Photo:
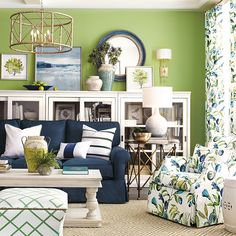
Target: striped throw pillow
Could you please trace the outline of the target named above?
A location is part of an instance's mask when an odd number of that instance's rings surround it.
[[[91,144],[87,154],[87,157],[96,156],[103,159],[108,160],[110,159],[110,154],[112,146],[113,139],[116,129],[117,128],[112,128],[104,130],[100,130],[98,131],[86,125],[83,125],[83,130],[82,141],[91,141]]]
[[[75,158],[80,157],[85,159],[89,148],[91,143],[90,141],[85,141],[87,142],[69,143],[62,143],[60,144],[60,148],[57,155],[57,158],[60,159]]]

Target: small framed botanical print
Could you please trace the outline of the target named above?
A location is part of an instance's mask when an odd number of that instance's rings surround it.
[[[134,66],[132,67],[126,67],[126,90],[129,91],[140,91],[145,87],[152,87],[153,85],[153,69],[152,67],[142,66]]]
[[[70,103],[66,104],[56,104],[56,110],[55,119],[58,120],[65,120],[70,119],[75,120],[75,104],[71,104]]]
[[[1,54],[1,79],[4,80],[27,80],[27,55],[25,54]]]

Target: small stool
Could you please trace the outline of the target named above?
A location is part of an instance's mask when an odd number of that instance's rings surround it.
[[[65,215],[65,213],[68,208],[68,200],[67,193],[57,189],[47,188],[11,188],[0,191],[0,235],[8,236],[12,235],[13,236],[29,235],[36,236],[52,236],[56,235],[63,236],[63,226]]]
[[[223,214],[225,229],[231,232],[236,233],[236,217],[235,219],[236,211],[236,177],[229,177],[231,178],[226,178],[224,181],[224,188],[222,200],[222,206]]]

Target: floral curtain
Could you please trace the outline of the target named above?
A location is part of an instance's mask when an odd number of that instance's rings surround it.
[[[236,123],[235,125],[236,119],[236,110],[235,112],[236,106],[236,2],[235,0],[231,0],[230,3],[229,15],[230,19],[230,29],[231,55],[230,61],[231,79],[232,89],[231,94],[230,119],[231,131],[232,133],[236,133]]]
[[[236,37],[236,0],[231,0],[227,3],[218,5],[206,12],[205,19],[205,34],[206,56],[206,141],[209,142],[214,136],[226,136],[235,133],[234,120],[236,121],[236,114],[235,110],[236,106],[236,87],[236,63],[235,59],[236,55],[236,45],[235,41]]]

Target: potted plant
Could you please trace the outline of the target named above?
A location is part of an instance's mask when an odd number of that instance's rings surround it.
[[[89,55],[88,62],[97,67],[98,69],[98,74],[101,80],[103,81],[102,86],[102,90],[104,91],[108,91],[112,90],[112,85],[114,78],[114,74],[115,70],[114,67],[118,62],[122,51],[120,47],[114,47],[107,42],[105,42],[105,43],[98,47],[94,49],[93,50],[91,54]]]
[[[53,168],[59,168],[59,165],[56,159],[56,154],[52,152],[43,153],[41,152],[35,152],[34,158],[35,160],[35,164],[38,171],[40,175],[50,175],[51,173]]]
[[[145,128],[137,127],[136,129],[135,127],[132,133],[133,138],[135,141],[144,143],[148,142],[148,141],[151,137],[151,133],[146,130]]]

